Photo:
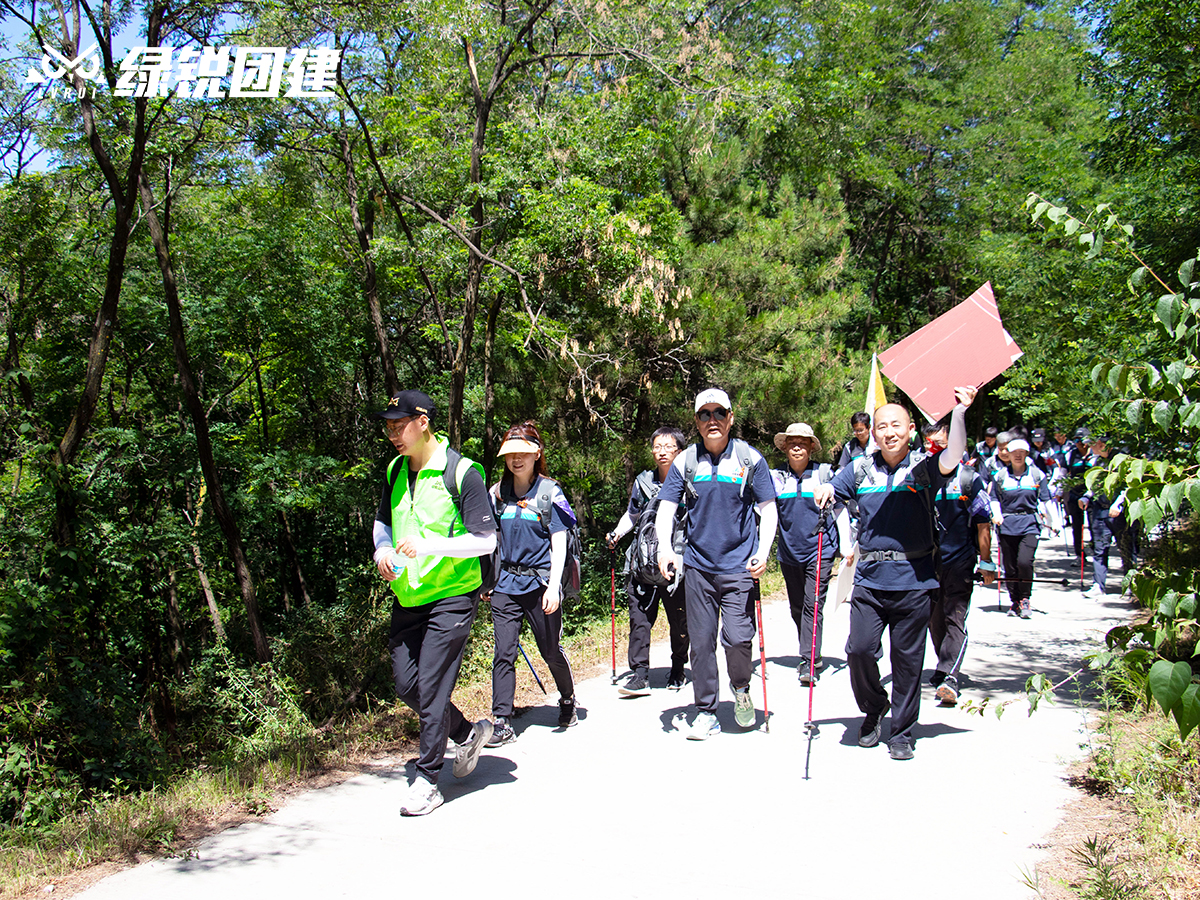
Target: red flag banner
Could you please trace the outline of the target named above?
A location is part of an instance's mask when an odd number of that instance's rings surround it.
[[[954,387],[972,385],[980,388],[1012,365],[1023,353],[1003,327],[990,281],[961,303],[879,355],[879,362],[885,375],[908,395],[931,421],[937,421],[954,407]]]

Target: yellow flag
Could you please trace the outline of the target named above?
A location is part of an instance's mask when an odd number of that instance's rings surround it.
[[[873,354],[871,372],[864,407],[864,411],[873,417],[876,409],[886,403],[887,399],[878,365],[877,355]]]

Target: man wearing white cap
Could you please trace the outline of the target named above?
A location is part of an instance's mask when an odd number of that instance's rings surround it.
[[[757,718],[749,690],[753,638],[755,633],[754,589],[766,566],[777,523],[774,483],[763,455],[740,439],[729,438],[734,416],[728,393],[716,387],[699,392],[694,403],[695,422],[702,439],[675,458],[659,495],[660,505],[656,519],[662,575],[669,578],[682,564],[691,650],[691,665],[697,715],[687,737],[701,741],[721,731],[716,714],[719,696],[719,678],[716,657],[718,622],[734,699],[735,720],[741,728],[751,728]],[[687,541],[682,560],[671,549],[672,524],[678,504],[686,498],[689,510]]]

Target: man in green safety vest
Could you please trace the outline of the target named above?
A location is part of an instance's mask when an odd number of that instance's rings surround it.
[[[479,465],[462,457],[429,428],[437,410],[432,400],[420,390],[405,390],[393,395],[385,409],[375,415],[384,420],[385,433],[399,455],[391,462],[373,528],[374,559],[380,574],[394,590],[388,645],[398,697],[420,716],[420,752],[415,775],[399,811],[406,816],[426,815],[444,802],[437,784],[449,737],[458,745],[452,773],[459,778],[471,774],[493,729],[490,720],[469,723],[451,699],[483,586],[481,559],[496,548],[495,516]]]

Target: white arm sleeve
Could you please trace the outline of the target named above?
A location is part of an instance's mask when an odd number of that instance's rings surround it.
[[[755,555],[759,560],[765,560],[769,554],[776,534],[778,515],[776,501],[774,499],[756,505],[760,517],[759,526],[759,543]]]

